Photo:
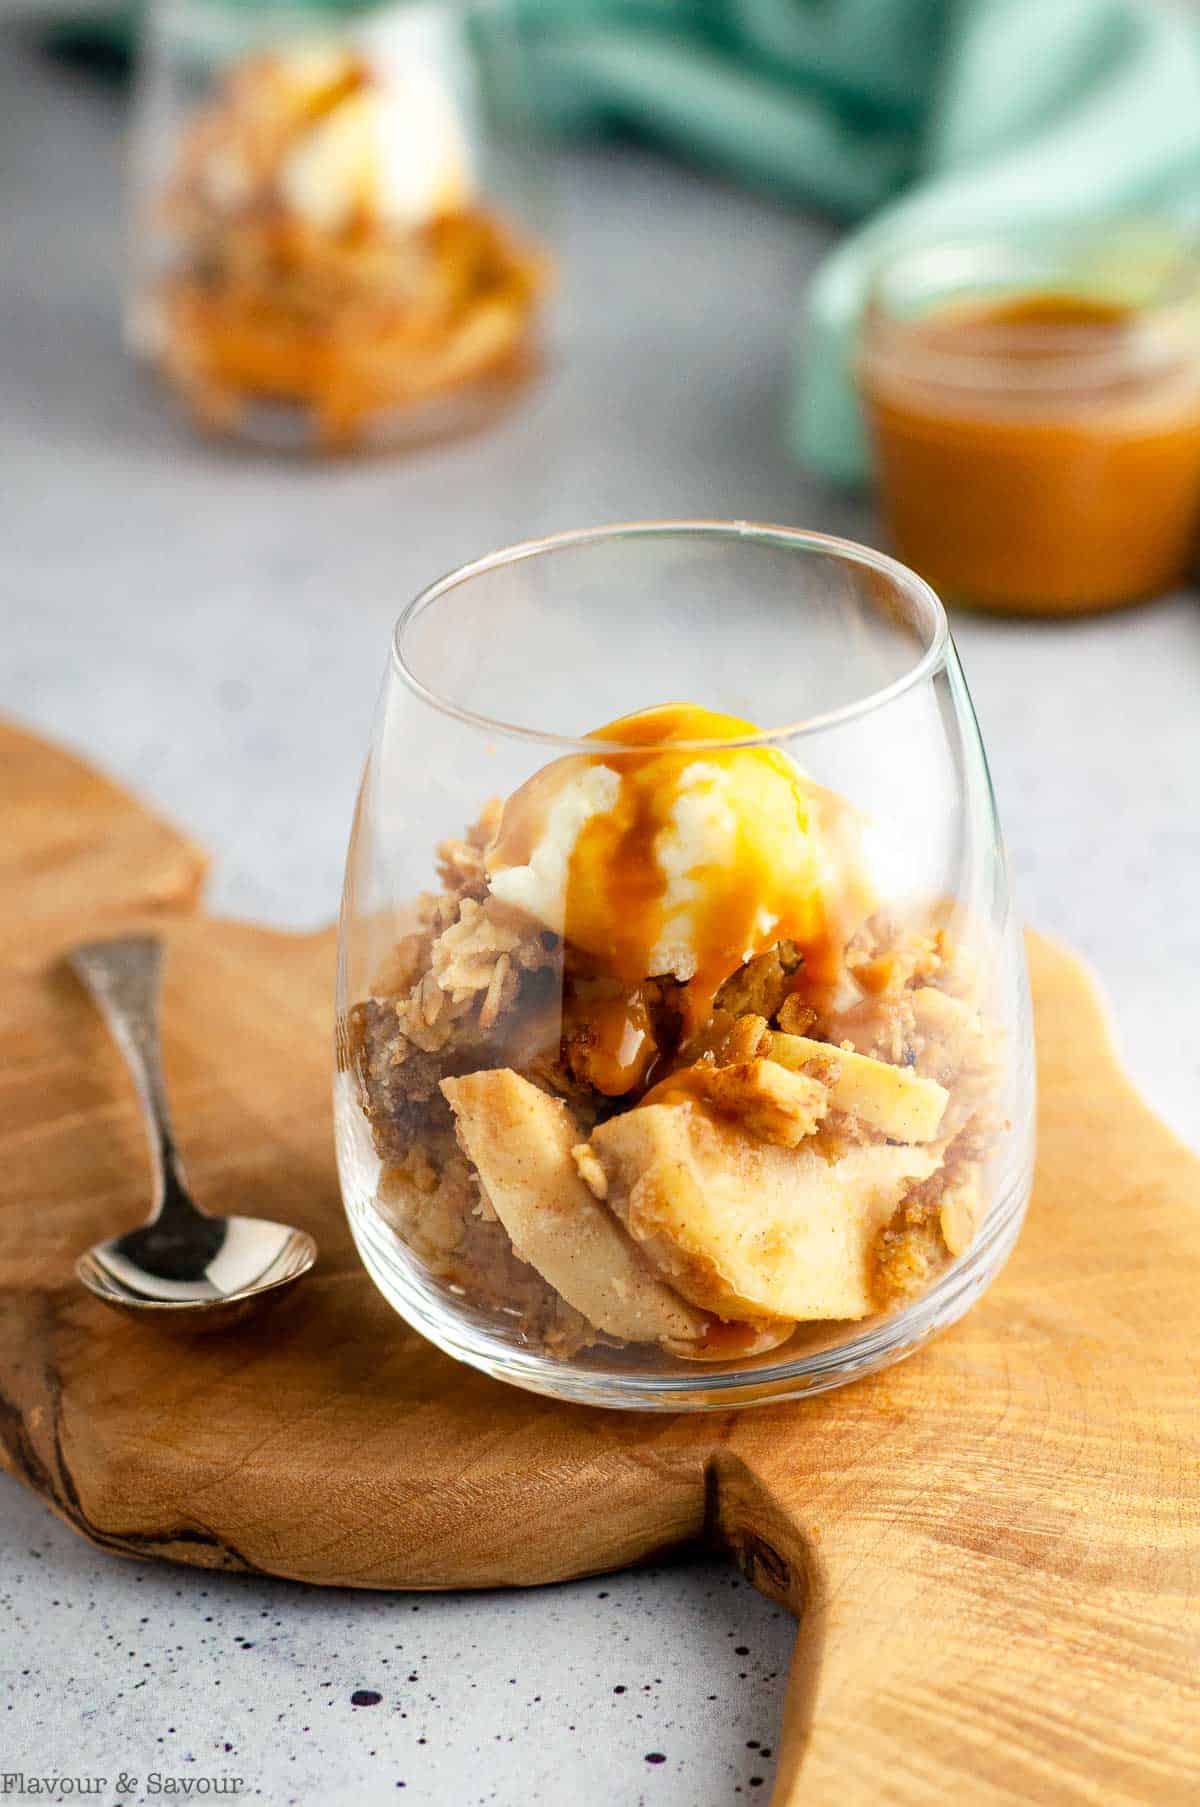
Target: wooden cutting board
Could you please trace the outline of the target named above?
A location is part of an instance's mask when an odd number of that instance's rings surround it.
[[[900,1368],[807,1402],[721,1416],[641,1417],[556,1405],[487,1380],[434,1351],[395,1317],[359,1267],[341,1213],[333,1166],[329,1098],[332,933],[296,937],[194,913],[204,857],[139,805],[69,757],[11,729],[0,732],[4,809],[0,1109],[0,1445],[5,1463],[82,1534],[111,1551],[374,1589],[530,1585],[622,1566],[692,1539],[727,1548],[754,1584],[799,1616],[775,1807],[1174,1803],[1200,1801],[1200,1165],[1150,1114],[1116,1064],[1104,1010],[1077,960],[1039,937],[1030,938],[1041,1076],[1040,1153],[1031,1218],[1007,1271],[968,1318]],[[316,1274],[260,1323],[187,1346],[111,1314],[72,1280],[77,1251],[138,1219],[146,1198],[146,1161],[131,1089],[96,1014],[57,960],[69,940],[150,917],[170,943],[165,991],[166,1061],[185,1159],[203,1201],[294,1221],[316,1234],[323,1254]]]

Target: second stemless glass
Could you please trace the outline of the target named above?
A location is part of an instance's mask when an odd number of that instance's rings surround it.
[[[480,425],[519,393],[541,358],[543,319],[554,272],[546,238],[545,161],[534,151],[532,105],[518,25],[503,9],[473,0],[256,0],[152,0],[146,21],[131,145],[132,241],[126,336],[131,349],[159,367],[201,427],[277,449],[315,451],[414,444]]]
[[[335,1094],[340,1176],[353,1234],[375,1282],[408,1322],[456,1357],[531,1390],[598,1404],[669,1409],[729,1406],[828,1388],[899,1359],[966,1310],[998,1270],[1017,1237],[1032,1177],[1034,1079],[1025,971],[983,749],[942,607],[929,587],[893,559],[822,535],[738,523],[674,522],[586,530],[512,548],[455,571],[412,601],[397,626],[350,845],[340,936]]]

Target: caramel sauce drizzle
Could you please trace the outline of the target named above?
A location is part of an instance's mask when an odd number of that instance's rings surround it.
[[[550,805],[570,778],[599,764],[618,774],[621,783],[611,807],[588,818],[577,837],[567,867],[564,938],[622,986],[627,996],[608,999],[589,1017],[597,1087],[614,1097],[643,1082],[654,1055],[640,986],[652,976],[653,952],[669,931],[670,883],[657,854],[659,836],[673,829],[685,773],[698,762],[744,775],[743,760],[756,762],[778,808],[781,780],[795,799],[796,835],[788,851],[774,847],[754,809],[754,781],[729,795],[734,811],[734,852],[729,864],[697,865],[687,875],[696,892],[683,920],[696,971],[678,992],[685,1040],[707,1022],[719,986],[746,961],[781,939],[795,940],[805,954],[797,985],[812,990],[831,983],[840,965],[847,930],[844,899],[822,894],[822,857],[832,854],[838,875],[855,869],[842,834],[849,807],[807,779],[775,748],[673,752],[677,742],[751,739],[758,731],[751,723],[689,704],[671,702],[618,720],[586,738],[624,742],[622,750],[571,755],[544,767],[508,799],[488,864],[503,867],[528,864],[544,832]],[[811,849],[810,869],[798,883],[795,859]],[[850,884],[860,901],[866,888]]]

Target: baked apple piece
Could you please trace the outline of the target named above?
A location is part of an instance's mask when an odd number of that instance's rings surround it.
[[[728,1356],[731,1338],[714,1333],[711,1315],[683,1299],[657,1275],[629,1235],[581,1177],[572,1152],[581,1139],[568,1107],[510,1069],[497,1068],[442,1081],[441,1089],[454,1113],[459,1143],[477,1172],[487,1200],[508,1233],[517,1256],[534,1268],[563,1299],[606,1336],[633,1343],[659,1342],[673,1353],[703,1360],[706,1343],[720,1344],[713,1354]],[[771,1347],[789,1336],[794,1326],[790,1323],[747,1326],[742,1354]]]
[[[608,1203],[657,1269],[691,1303],[727,1318],[809,1320],[858,1319],[873,1311],[872,1256],[876,1238],[910,1185],[927,1179],[939,1165],[937,1154],[921,1147],[880,1143],[853,1147],[832,1161],[813,1146],[788,1148],[752,1139],[736,1124],[724,1122],[700,1105],[685,1100],[638,1108],[598,1126],[590,1140],[608,1179]]]

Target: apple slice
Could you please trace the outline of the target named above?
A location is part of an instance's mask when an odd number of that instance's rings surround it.
[[[890,1140],[915,1145],[935,1140],[949,1097],[948,1091],[934,1080],[906,1067],[897,1066],[832,1044],[781,1032],[770,1032],[770,1059],[792,1071],[805,1072],[826,1080],[834,1107],[851,1115]]]
[[[690,1101],[640,1106],[596,1128],[590,1142],[608,1177],[608,1203],[671,1286],[694,1304],[727,1319],[831,1320],[863,1318],[876,1307],[872,1291],[872,1257],[877,1232],[888,1222],[908,1184],[929,1178],[940,1162],[937,1154],[925,1149],[880,1143],[853,1148],[833,1162],[805,1145],[790,1149],[757,1142]]]
[[[707,1317],[664,1284],[614,1216],[581,1179],[571,1153],[581,1135],[566,1106],[510,1069],[491,1069],[441,1081],[441,1088],[454,1112],[459,1143],[478,1172],[488,1198],[520,1258],[528,1263],[572,1306],[605,1334],[633,1342],[665,1342],[690,1347],[703,1345],[711,1327]]]

